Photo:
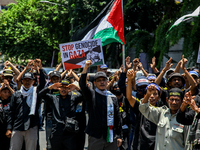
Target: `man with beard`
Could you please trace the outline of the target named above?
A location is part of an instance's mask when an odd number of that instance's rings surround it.
[[[184,150],[185,146],[185,142],[187,133],[187,127],[177,122],[176,119],[177,113],[182,103],[182,102],[184,95],[182,90],[178,88],[173,88],[169,90],[169,94],[166,100],[168,104],[169,108],[165,106],[161,107],[154,107],[149,104],[151,104],[153,95],[155,95],[156,91],[157,88],[153,85],[152,85],[147,88],[147,92],[145,96],[141,101],[142,101],[139,107],[140,112],[149,120],[157,125],[156,136],[155,146],[155,150],[165,150],[163,149],[170,150],[174,149],[177,150]]]
[[[135,113],[137,121],[136,124],[134,138],[133,145],[133,149],[136,150],[154,150],[155,140],[156,129],[156,125],[149,121],[140,113],[139,108],[140,100],[132,95],[132,86],[131,82],[135,76],[136,72],[132,71],[134,70],[129,70],[127,74],[128,81],[126,91],[127,92],[126,96],[131,106],[131,110]],[[152,83],[151,84],[146,87],[148,87],[152,85],[154,85],[156,88],[155,94],[152,94],[152,97],[150,102],[152,106],[157,106],[157,103],[160,98],[160,89],[156,84]],[[149,80],[145,81],[148,82],[148,81]],[[144,91],[145,93],[145,88]]]
[[[120,146],[120,150],[126,150],[128,149],[129,135],[129,131],[128,126],[129,128],[129,121],[130,123],[129,119],[130,115],[129,117],[129,103],[127,99],[120,90],[118,86],[117,81],[113,86],[113,88],[112,93],[117,97],[119,106],[119,110],[121,117],[122,121],[122,125],[123,139],[122,145]]]

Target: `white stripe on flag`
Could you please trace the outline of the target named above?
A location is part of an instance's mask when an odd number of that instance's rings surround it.
[[[95,34],[95,32],[98,26],[96,26],[88,32],[81,41],[92,39]]]
[[[107,20],[108,17],[110,13],[109,13],[104,17],[103,17],[97,26],[96,26],[87,33],[81,41],[88,40],[93,38],[95,34],[102,30],[104,30],[104,29],[112,27],[112,26]]]
[[[178,19],[174,24],[175,25],[177,25],[181,22],[186,20],[183,19],[186,19],[188,17],[195,17],[196,16],[197,17],[200,13],[200,6],[191,14],[185,15]]]
[[[109,13],[104,17],[103,17],[99,24],[97,29],[95,33],[95,34],[102,30],[106,29],[107,28],[113,27],[107,20],[108,17],[110,13]]]

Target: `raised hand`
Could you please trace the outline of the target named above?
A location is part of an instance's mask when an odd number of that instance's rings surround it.
[[[55,83],[47,88],[51,89],[49,90],[56,89],[54,90],[59,90],[59,88],[63,85],[60,83]]]
[[[118,72],[117,71],[115,72],[113,77],[114,81],[118,81],[119,79]]]
[[[185,93],[182,104],[183,106],[187,106],[188,105],[191,98],[191,92],[190,91],[186,93]]]
[[[138,62],[140,63],[136,66],[141,70],[143,67],[143,66],[141,62]]]
[[[75,86],[77,85],[71,84],[67,86],[70,90],[71,91],[75,90],[75,89],[79,87]]]
[[[10,66],[10,61],[7,60],[4,64],[4,66]]]
[[[92,62],[91,60],[87,60],[86,62],[85,60],[85,65],[83,69],[82,74],[83,74],[87,73],[87,69],[91,66]]]
[[[70,77],[72,73],[72,69],[68,70],[67,76]]]
[[[130,63],[130,57],[128,55],[125,60],[125,66],[127,70],[131,68],[132,63]]]
[[[4,85],[9,86],[9,83],[7,79],[4,79]]]
[[[152,64],[150,64],[151,69],[155,68],[156,66],[156,60],[155,55],[152,59]]]
[[[34,61],[35,65],[39,67],[39,68],[43,68],[42,67],[41,59],[35,59]]]
[[[121,65],[118,71],[118,74],[121,74],[123,70],[123,65]]]
[[[139,58],[135,58],[133,61],[133,67],[136,67],[139,63]]]
[[[32,60],[30,61],[29,61],[26,67],[27,69],[31,69],[33,67],[34,61]]]
[[[172,57],[170,57],[170,58],[166,63],[165,68],[164,66],[165,71],[169,70],[173,64],[171,63],[172,61]]]
[[[152,84],[153,85],[148,86],[147,89],[147,93],[145,94],[150,95],[154,93],[155,93],[156,89],[156,86]]]
[[[127,74],[127,79],[129,80],[133,80],[131,79],[135,78],[136,70],[135,73],[133,69],[132,69],[128,71]]]
[[[185,58],[184,59],[184,55],[182,55],[182,58],[180,68],[183,69],[185,68],[185,63],[186,65],[188,60]]]
[[[85,63],[85,68],[89,68],[91,66],[92,62],[91,60],[87,60]]]
[[[199,108],[198,107],[195,102],[194,98],[196,97],[194,96],[192,96],[189,102],[188,102],[192,110],[193,110],[198,113],[200,112]]]

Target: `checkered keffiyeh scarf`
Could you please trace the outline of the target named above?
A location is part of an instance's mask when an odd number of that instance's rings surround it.
[[[196,118],[196,114],[192,125],[191,126],[188,138],[187,144],[192,144],[193,145],[200,144],[200,119]]]

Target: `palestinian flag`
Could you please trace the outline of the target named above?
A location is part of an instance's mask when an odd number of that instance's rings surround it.
[[[170,28],[167,32],[168,35],[169,31],[171,31],[171,29],[175,27],[176,26],[177,26],[181,23],[192,18],[193,17],[198,17],[200,14],[200,5],[193,13],[189,14],[183,16],[177,20],[176,21]]]
[[[123,17],[122,8],[122,1],[120,0],[112,0],[100,13],[91,23],[84,28],[80,30],[79,30],[73,35],[72,40],[72,41],[76,41],[94,39],[101,38],[102,47],[103,46],[114,42],[118,42],[122,44],[125,44],[124,33]]]

